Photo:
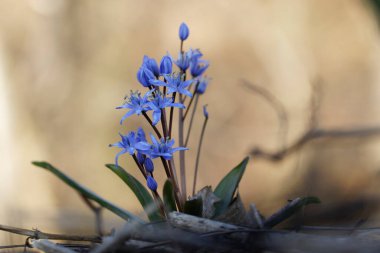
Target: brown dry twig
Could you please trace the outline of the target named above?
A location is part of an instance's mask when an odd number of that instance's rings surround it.
[[[285,144],[276,151],[268,151],[260,147],[255,147],[250,151],[250,155],[257,159],[264,159],[273,162],[277,162],[282,160],[289,155],[292,154],[301,149],[308,143],[314,140],[319,139],[328,138],[332,139],[349,138],[365,138],[380,135],[380,126],[356,128],[352,129],[343,129],[339,128],[333,129],[325,129],[318,126],[318,116],[322,93],[320,81],[312,83],[312,91],[310,103],[310,111],[309,126],[303,135],[302,135],[292,143],[287,145]],[[281,132],[286,135],[288,129],[287,126],[287,117],[285,108],[275,96],[265,89],[252,84],[247,81],[243,81],[244,85],[257,93],[267,100],[270,105],[276,110],[279,118],[279,128],[286,128]],[[283,135],[283,140],[286,140],[286,136]]]
[[[40,231],[36,229],[32,230],[20,228],[9,226],[4,225],[0,225],[0,230],[15,234],[21,235],[29,237],[33,239],[42,239],[57,240],[76,241],[97,242],[97,243],[101,242],[101,238],[99,236],[87,235],[71,235],[59,234],[45,233]]]

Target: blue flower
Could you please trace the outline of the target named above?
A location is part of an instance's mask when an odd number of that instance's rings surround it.
[[[145,143],[147,141],[146,138],[144,130],[140,127],[136,132],[132,131],[130,132],[126,135],[119,134],[121,138],[121,141],[108,145],[111,147],[115,147],[122,148],[122,150],[116,155],[115,160],[115,164],[118,165],[118,160],[119,156],[123,154],[128,153],[133,156],[137,150],[137,158],[140,164],[143,164],[146,154],[147,150],[150,150],[150,146],[143,146],[145,145],[140,146],[137,144],[141,143]]]
[[[123,104],[122,106],[116,107],[116,109],[121,109],[125,108],[126,109],[130,109],[122,118],[120,122],[121,125],[125,119],[134,114],[140,115],[143,111],[147,111],[149,110],[148,103],[148,99],[152,91],[148,91],[142,98],[141,95],[138,91],[132,92],[134,91],[131,91],[131,95],[129,96],[128,101]]]
[[[162,138],[159,140],[156,139],[153,134],[150,134],[151,140],[152,140],[152,144],[142,142],[137,145],[146,151],[142,151],[144,152],[152,158],[152,159],[160,157],[164,158],[166,160],[171,160],[173,157],[173,153],[177,151],[184,150],[188,150],[188,148],[182,147],[173,148],[172,146],[174,145],[174,141],[173,139],[169,140],[164,140],[166,139]],[[150,149],[147,148],[150,147]]]
[[[179,31],[179,37],[181,40],[182,41],[186,40],[188,38],[189,34],[189,30],[188,26],[184,23],[183,22],[180,26]]]
[[[145,141],[146,141],[146,136],[144,131],[140,126],[137,131],[137,134],[136,138],[138,142]]]
[[[172,58],[168,55],[166,55],[162,57],[160,64],[160,74],[162,75],[167,74],[171,74],[172,72]]]
[[[156,77],[151,70],[150,70],[145,66],[147,65],[142,65],[139,69],[137,73],[137,78],[140,83],[145,87],[149,87],[151,85],[150,80],[152,80],[156,79]]]
[[[152,82],[153,85],[160,86],[164,86],[168,87],[167,94],[175,93],[174,92],[182,94],[187,96],[192,97],[192,93],[186,88],[193,83],[193,80],[189,80],[185,81],[182,80],[181,75],[177,74],[172,74],[170,75],[164,75],[166,82],[160,80],[156,80]]]
[[[205,60],[203,60],[198,57],[193,57],[192,59],[191,57],[190,68],[190,72],[193,77],[197,77],[203,74],[208,67],[209,66],[209,62]]]
[[[118,165],[118,160],[119,156],[123,154],[128,153],[131,155],[133,155],[136,150],[136,149],[135,145],[137,144],[136,140],[136,136],[135,132],[132,131],[126,135],[119,134],[121,138],[121,141],[118,142],[113,144],[110,144],[110,146],[121,148],[123,149],[116,155],[115,160],[115,164]]]
[[[156,61],[154,61],[156,60],[147,56],[144,56],[143,61],[143,65],[145,65],[147,69],[151,71],[156,77],[159,77],[160,73],[160,71]]]
[[[179,103],[173,103],[172,98],[166,97],[162,97],[161,93],[159,92],[155,92],[154,95],[149,102],[148,105],[151,110],[153,110],[153,120],[152,124],[155,125],[158,123],[161,117],[161,109],[168,107],[172,107],[185,108],[185,106],[183,104]]]
[[[158,187],[157,183],[154,178],[149,175],[147,177],[147,185],[150,190],[155,191],[157,190],[157,185]]]
[[[190,62],[190,51],[189,51],[185,53],[179,53],[178,59],[175,62],[175,63],[184,73],[189,68]]]
[[[210,80],[209,78],[205,77],[200,77],[202,78],[197,78],[198,84],[196,91],[196,93],[200,94],[204,94],[208,85],[208,84]]]

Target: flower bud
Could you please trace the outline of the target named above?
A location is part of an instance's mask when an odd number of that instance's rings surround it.
[[[207,110],[207,105],[204,105],[203,108],[203,113],[206,119],[208,119],[209,115],[208,111]]]
[[[171,74],[172,72],[172,60],[170,56],[166,55],[161,59],[160,66],[160,71],[161,75],[167,74]]]
[[[147,178],[147,185],[150,190],[155,191],[157,190],[157,183],[154,178],[148,175]]]
[[[182,41],[186,40],[188,38],[189,34],[189,30],[188,26],[184,23],[183,22],[180,26],[179,31],[179,37],[181,40]]]
[[[156,61],[155,60],[155,59],[147,57],[146,55],[144,58],[144,63],[145,63],[147,68],[157,77],[158,77],[160,73],[158,72],[160,72]],[[146,56],[146,60],[145,58]]]
[[[208,85],[210,79],[208,78],[203,77],[197,80],[199,80],[199,83],[196,90],[196,93],[200,94],[204,94]]]
[[[146,171],[152,173],[154,170],[154,165],[151,159],[147,157],[148,158],[145,158],[144,164]]]
[[[137,152],[137,159],[139,163],[140,164],[144,164],[145,160],[145,155],[140,152]]]

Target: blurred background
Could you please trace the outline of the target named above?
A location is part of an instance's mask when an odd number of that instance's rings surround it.
[[[92,232],[94,228],[93,214],[75,192],[47,172],[30,165],[33,160],[49,161],[87,187],[125,208],[139,214],[142,210],[132,192],[103,165],[113,162],[117,150],[107,146],[119,140],[118,132],[125,133],[145,123],[142,118],[134,116],[121,126],[119,121],[125,111],[116,110],[130,90],[141,88],[135,78],[144,54],[159,60],[167,52],[176,57],[179,48],[178,27],[183,20],[190,28],[190,36],[184,48],[200,48],[211,64],[208,73],[212,81],[206,94],[201,97],[200,103],[209,105],[210,118],[203,148],[198,186],[214,185],[256,146],[272,152],[295,141],[309,129],[311,111],[310,102],[313,96],[313,85],[318,84],[318,127],[324,129],[354,129],[380,126],[380,37],[376,10],[370,1],[321,0],[245,1],[137,1],[117,0],[105,2],[86,0],[32,0],[18,1],[2,0],[0,4],[0,197],[1,201],[0,224],[58,232]],[[322,139],[311,142],[298,151],[275,163],[264,159],[252,159],[238,190],[246,204],[253,202],[267,216],[294,197],[308,195],[318,196],[322,201],[322,205],[305,208],[302,219],[305,224],[353,224],[364,218],[368,225],[380,225],[379,207],[380,193],[380,139],[374,135],[369,138]],[[264,88],[276,98],[286,112],[288,125],[286,136],[280,126],[276,111],[264,98],[243,85],[243,80]],[[189,178],[193,171],[195,150],[202,122],[202,115],[200,111],[196,116],[188,157]],[[122,220],[105,211],[106,229],[119,226]],[[130,158],[123,157],[121,165],[142,180]]]

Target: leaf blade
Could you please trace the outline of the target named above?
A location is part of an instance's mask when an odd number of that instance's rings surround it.
[[[218,203],[217,204],[214,216],[216,217],[217,216],[221,214],[225,211],[226,211],[228,207],[232,200],[237,188],[244,173],[250,157],[246,157],[243,161],[230,171],[220,182],[215,189],[214,192],[215,195],[220,198],[220,202]]]
[[[136,221],[140,223],[146,223],[137,216],[127,211],[120,208],[108,201],[99,196],[95,193],[84,187],[75,181],[55,167],[49,163],[42,161],[33,161],[32,164],[36,166],[47,170],[52,173],[69,186],[85,197],[96,202],[103,207],[109,210],[125,220],[131,220]]]
[[[127,184],[127,185],[133,192],[139,201],[147,215],[150,221],[155,221],[162,220],[161,216],[159,214],[155,204],[154,200],[150,194],[142,184],[134,177],[126,171],[121,167],[113,164],[106,164],[107,169],[108,168],[123,180],[123,182]]]
[[[175,202],[174,192],[173,185],[170,179],[167,179],[164,185],[163,190],[163,199],[165,207],[166,208],[168,212],[177,211],[176,205]]]

